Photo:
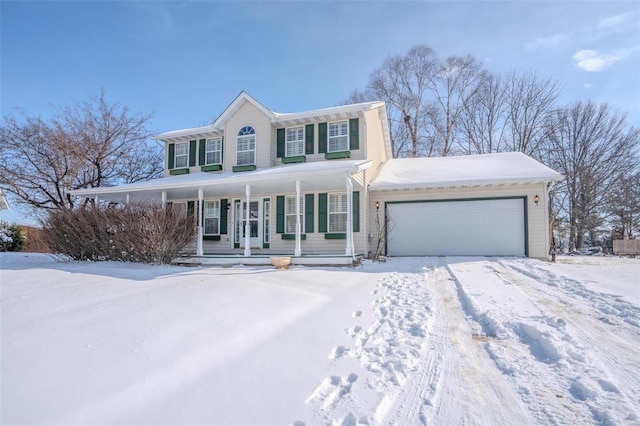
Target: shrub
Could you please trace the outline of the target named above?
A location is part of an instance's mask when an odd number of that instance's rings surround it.
[[[13,224],[14,225],[9,225],[3,222],[0,222],[0,251],[5,251],[14,252],[21,251],[24,247],[26,242],[26,238],[20,226]]]
[[[76,260],[91,260],[96,261],[105,260],[128,261],[159,264],[169,264],[193,238],[195,231],[193,220],[189,220],[186,215],[164,207],[161,203],[145,202],[138,202],[121,205],[100,206],[90,205],[73,209],[57,210],[50,212],[43,224],[44,240],[53,253],[64,254]]]

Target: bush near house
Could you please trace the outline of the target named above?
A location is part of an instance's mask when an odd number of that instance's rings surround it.
[[[158,203],[146,202],[123,205],[90,205],[73,209],[57,210],[50,212],[43,224],[43,239],[53,253],[66,255],[76,260],[86,260],[99,261],[103,260],[126,261],[159,264],[169,264],[193,238],[195,233],[194,222],[183,212],[177,212]]]
[[[14,224],[10,225],[4,222],[0,222],[0,251],[6,251],[15,252],[20,251],[23,249],[26,242],[26,238],[21,227]]]

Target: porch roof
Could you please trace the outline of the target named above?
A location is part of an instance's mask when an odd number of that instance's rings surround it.
[[[194,199],[198,197],[198,190],[202,188],[205,198],[245,195],[245,185],[251,185],[251,194],[260,195],[295,192],[295,182],[300,180],[302,191],[317,191],[342,189],[346,187],[345,177],[353,175],[370,167],[372,163],[370,160],[333,160],[276,166],[247,172],[199,173],[165,177],[148,181],[109,187],[101,187],[81,189],[70,191],[70,195],[112,201],[125,201],[128,194],[131,200],[161,200],[162,192],[166,192],[167,200],[186,199]],[[353,186],[358,186],[356,181]]]

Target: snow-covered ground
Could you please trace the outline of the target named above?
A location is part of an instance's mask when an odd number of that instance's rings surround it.
[[[0,424],[91,425],[109,424],[164,425],[221,424],[229,425],[546,424],[640,424],[640,259],[561,257],[553,264],[530,259],[498,258],[406,258],[348,268],[293,268],[284,272],[265,267],[201,268],[159,267],[118,263],[61,263],[45,255],[0,253],[1,305],[1,351]]]

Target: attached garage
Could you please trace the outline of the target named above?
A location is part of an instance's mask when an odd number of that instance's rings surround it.
[[[526,237],[526,197],[520,197],[471,200],[442,200],[391,202],[387,204],[386,214],[388,222],[387,235],[387,254],[393,256],[466,256],[478,255],[501,256],[527,256]]]
[[[521,152],[444,157],[391,159],[381,166],[369,186],[369,248],[390,256],[526,256],[545,259],[549,252],[548,191],[553,182],[561,180],[563,176]]]

